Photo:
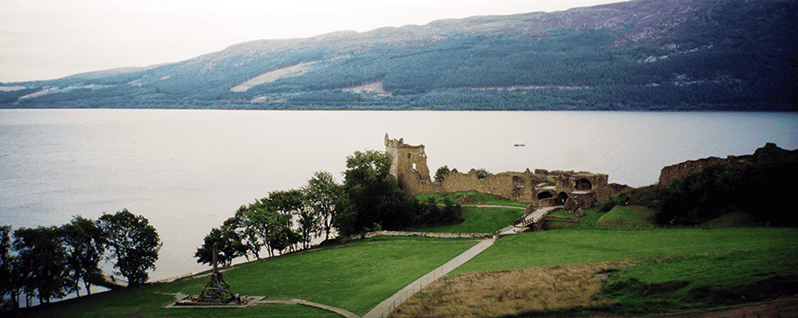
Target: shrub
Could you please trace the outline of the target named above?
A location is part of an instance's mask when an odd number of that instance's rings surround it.
[[[441,182],[444,180],[445,176],[450,170],[448,167],[449,166],[444,165],[438,169],[437,170],[435,174],[435,182]]]
[[[479,179],[483,179],[487,178],[488,174],[488,172],[484,169],[478,169],[477,172],[477,176]]]

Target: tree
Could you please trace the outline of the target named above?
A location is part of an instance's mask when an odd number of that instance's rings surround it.
[[[265,244],[265,240],[260,237],[258,228],[254,222],[250,219],[247,207],[242,205],[235,213],[235,217],[238,221],[238,231],[243,241],[242,242],[246,248],[245,256],[249,261],[249,253],[253,254],[259,261],[260,257],[259,253],[261,249]]]
[[[102,259],[105,249],[105,236],[102,229],[96,222],[84,218],[80,216],[75,216],[71,222],[62,226],[61,228],[63,232],[65,245],[68,253],[68,260],[70,276],[75,285],[72,289],[79,296],[79,283],[82,279],[87,292],[91,296],[90,285],[90,280],[101,276],[101,271],[99,267],[99,263]]]
[[[40,303],[49,303],[51,298],[60,298],[66,296],[67,292],[74,284],[68,273],[68,261],[62,239],[62,230],[56,227],[46,227],[40,226],[36,228],[21,228],[14,232],[15,241],[14,248],[19,254],[19,277],[23,283],[26,295],[26,305],[30,307],[30,301],[33,296],[38,296]]]
[[[390,173],[390,156],[383,152],[370,150],[365,152],[356,151],[354,155],[347,157],[347,169],[344,173],[345,178],[343,187],[344,197],[342,203],[346,204],[337,217],[335,223],[340,234],[347,235],[364,232],[379,226],[386,229],[399,228],[412,224],[419,207],[418,201],[404,193],[398,185],[397,181]]]
[[[246,246],[241,243],[241,238],[229,224],[225,224],[220,228],[213,228],[209,234],[204,239],[204,244],[199,248],[195,254],[198,263],[213,265],[213,247],[216,243],[218,250],[217,262],[223,266],[229,266],[232,262],[234,258],[245,255],[247,250]]]
[[[335,182],[331,173],[324,171],[314,172],[313,177],[308,181],[308,185],[306,189],[306,199],[308,203],[313,209],[318,219],[318,237],[323,232],[325,236],[325,240],[329,240],[330,233],[333,228],[333,221],[336,215],[338,206],[336,203],[342,195],[342,187]]]
[[[306,188],[297,191],[300,195],[299,199],[300,203],[295,213],[298,218],[298,242],[302,244],[302,248],[306,249],[310,247],[310,243],[312,239],[312,235],[318,232],[320,228],[319,223],[318,225],[319,216],[316,209],[311,205],[309,198],[309,190]]]
[[[444,165],[438,169],[437,170],[435,174],[435,182],[442,182],[444,179],[446,174],[450,171],[448,167],[449,166]]]
[[[281,252],[288,247],[295,249],[295,244],[302,242],[308,237],[313,228],[303,229],[300,223],[300,231],[305,232],[297,234],[293,230],[293,216],[296,215],[305,214],[304,210],[303,195],[301,191],[296,189],[285,191],[274,191],[269,193],[268,202],[271,209],[279,214],[279,217],[272,219],[275,223],[270,224],[273,230],[274,245]]]
[[[247,227],[253,228],[266,247],[270,256],[274,256],[274,250],[283,250],[287,244],[281,233],[285,232],[281,229],[291,222],[290,216],[278,213],[269,198],[263,198],[246,207],[244,213],[247,218]]]
[[[10,225],[0,226],[0,299],[6,300],[6,295],[10,296],[11,309],[18,309],[18,278],[18,258],[12,254],[13,248],[11,235],[12,233],[12,229]]]
[[[155,228],[149,224],[148,220],[142,216],[136,216],[125,209],[115,214],[103,214],[99,219],[100,224],[109,239],[105,242],[112,252],[112,258],[117,259],[114,267],[119,271],[115,273],[128,279],[128,286],[137,286],[146,282],[149,277],[146,271],[150,269],[155,269],[155,263],[158,257],[158,253],[162,244]]]

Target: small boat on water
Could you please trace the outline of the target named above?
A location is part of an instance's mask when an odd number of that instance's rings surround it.
[[[514,144],[515,147],[523,147],[526,145],[522,144]]]

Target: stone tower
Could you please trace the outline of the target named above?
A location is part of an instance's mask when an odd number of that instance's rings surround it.
[[[390,139],[386,132],[385,139],[386,152],[392,159],[390,172],[397,180],[401,188],[409,194],[414,195],[415,189],[412,185],[416,185],[422,182],[431,183],[429,170],[427,164],[427,157],[424,150],[424,145],[413,146],[404,144],[402,139]]]

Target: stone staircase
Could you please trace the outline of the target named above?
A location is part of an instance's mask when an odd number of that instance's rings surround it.
[[[535,210],[530,207],[523,216],[516,220],[515,220],[513,225],[504,228],[499,231],[499,237],[529,231],[541,231],[543,221],[547,218],[549,213],[555,210],[563,208],[563,206],[555,206],[551,207],[546,207],[536,210]]]

